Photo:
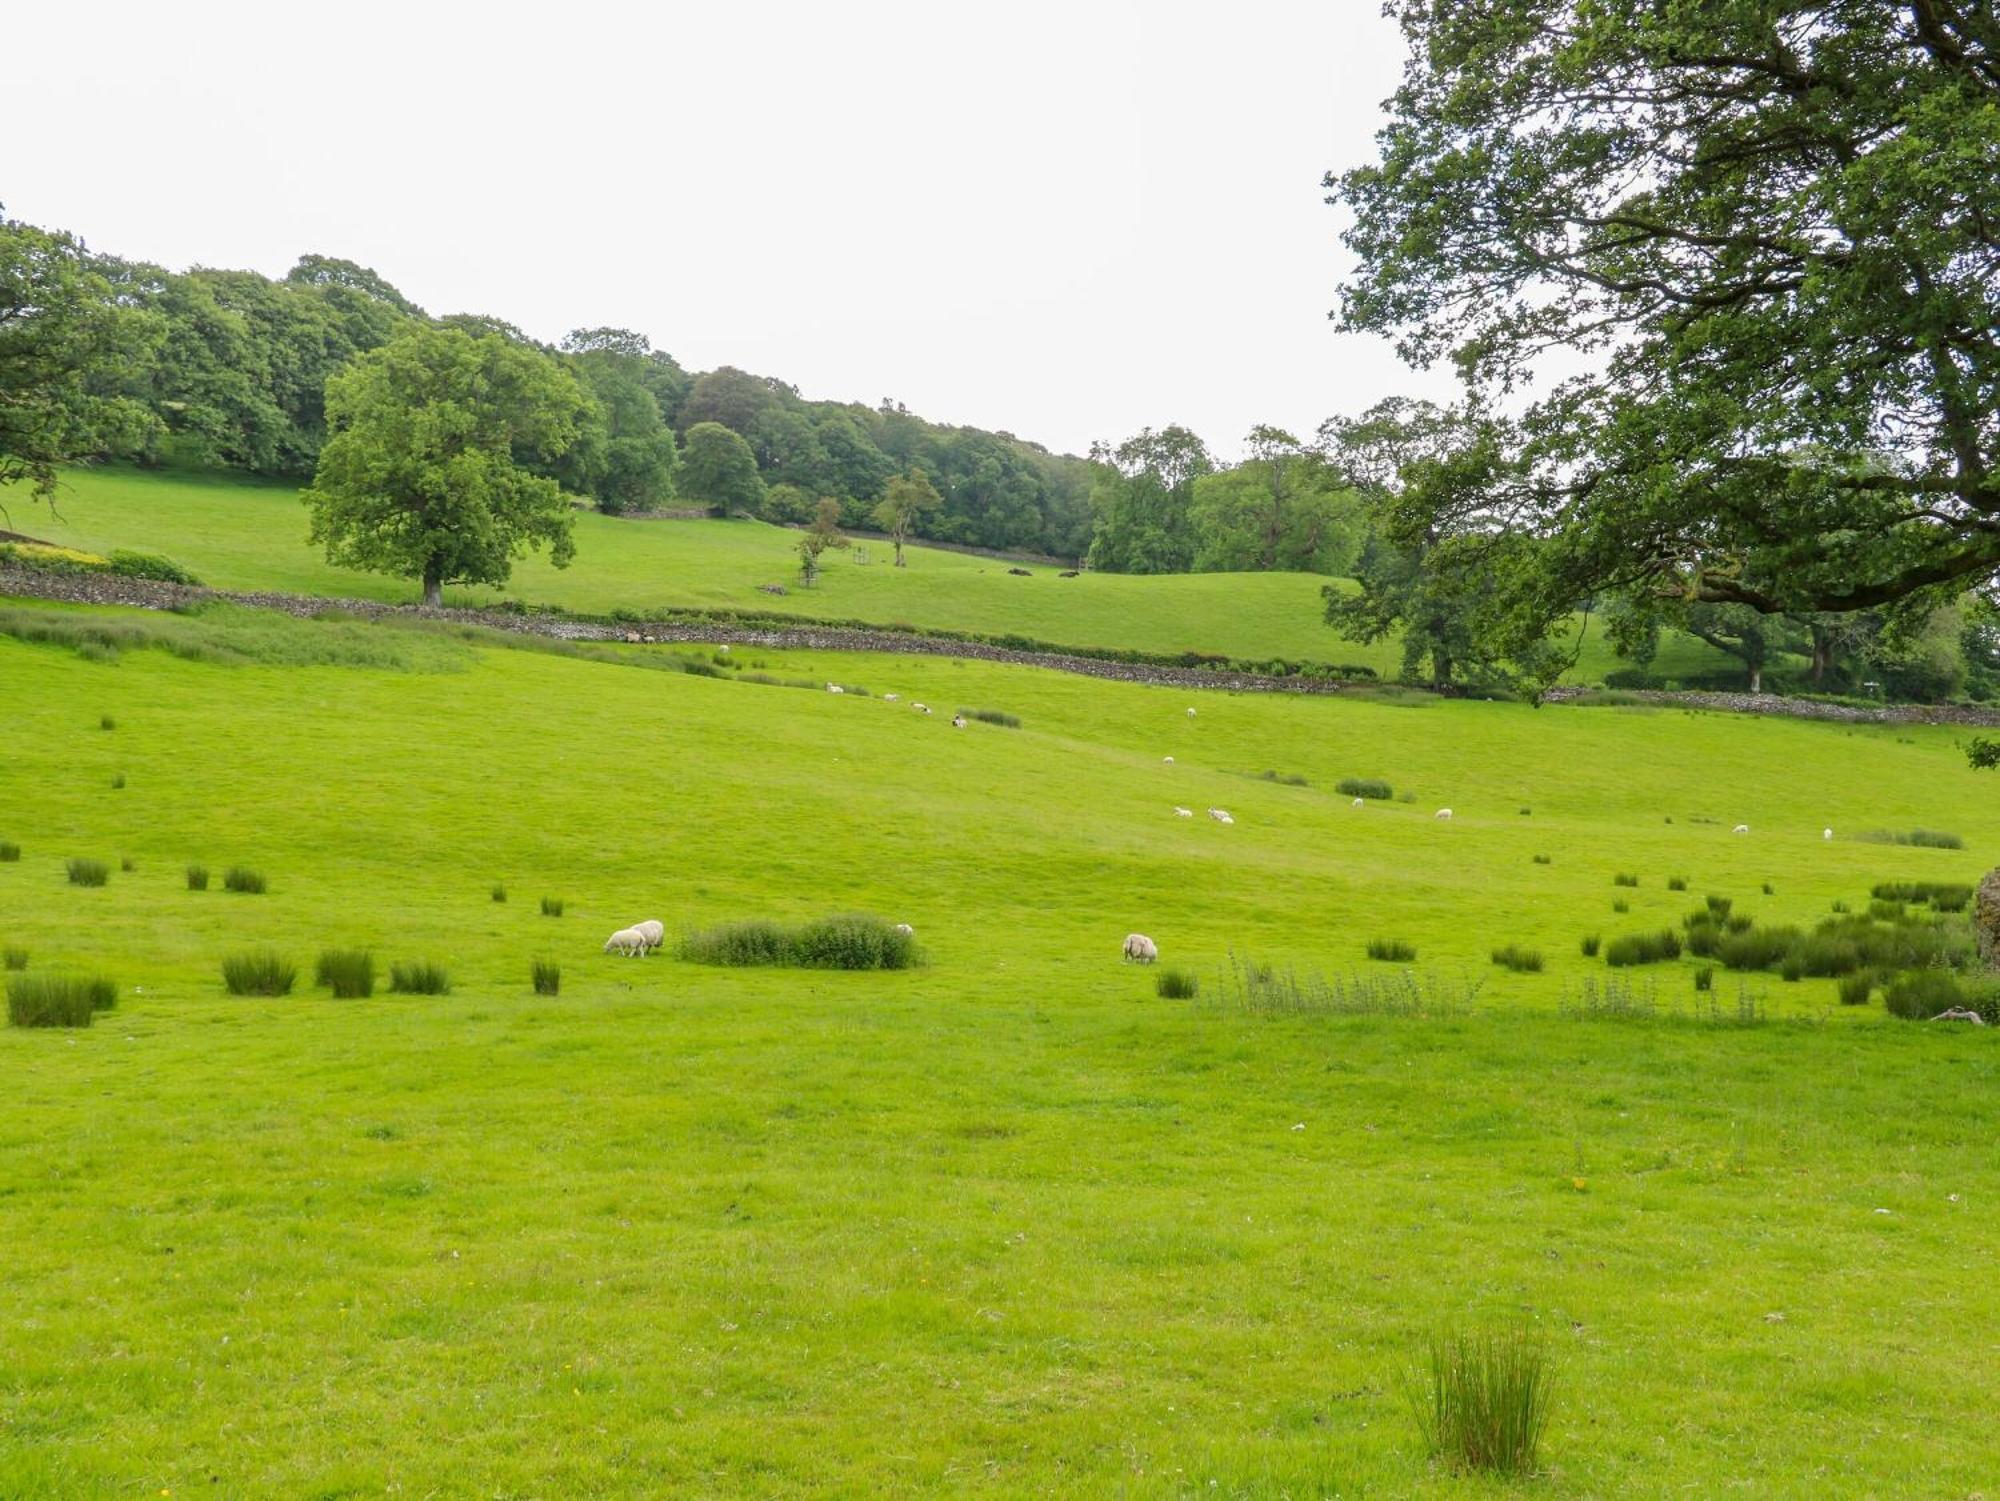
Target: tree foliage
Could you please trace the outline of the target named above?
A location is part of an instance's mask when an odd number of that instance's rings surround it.
[[[680,491],[687,498],[709,507],[715,514],[725,516],[733,512],[758,513],[765,494],[753,451],[740,435],[718,422],[697,422],[686,431],[680,471]]]
[[[535,469],[557,462],[575,440],[588,409],[588,397],[568,370],[549,357],[491,333],[478,337],[450,328],[416,324],[381,349],[358,358],[328,383],[326,400],[331,429],[305,500],[312,513],[311,536],[336,564],[422,579],[425,603],[438,605],[445,583],[505,584],[514,559],[533,547],[548,545],[553,563],[564,567],[573,555],[571,507],[556,481]]]
[[[1365,524],[1359,498],[1323,454],[1304,445],[1289,432],[1259,425],[1247,437],[1248,457],[1236,466],[1194,478],[1189,513],[1197,544],[1192,566],[1198,571],[1296,571],[1329,574],[1345,573],[1356,562]]]
[[[873,521],[891,536],[894,546],[895,567],[905,567],[904,543],[912,528],[925,516],[942,506],[942,498],[926,476],[918,471],[912,471],[888,481],[882,500],[877,502],[871,513]]]
[[[1548,632],[1573,609],[1606,590],[1779,612],[1854,611],[1926,595],[1930,604],[1994,576],[2000,558],[2000,32],[1988,8],[1943,0],[1722,0],[1694,6],[1639,0],[1393,0],[1412,54],[1375,162],[1330,181],[1361,269],[1341,294],[1344,327],[1396,335],[1405,357],[1422,364],[1449,357],[1479,396],[1518,399],[1552,346],[1569,351],[1555,384],[1493,428],[1480,463],[1418,493],[1431,531],[1465,541],[1462,562],[1507,598],[1513,640]],[[1545,546],[1499,548],[1496,538],[1546,538]]]
[[[1092,455],[1097,470],[1091,498],[1098,519],[1088,558],[1092,567],[1103,571],[1141,574],[1187,572],[1193,565],[1197,543],[1190,513],[1196,479],[1214,472],[1217,465],[1199,437],[1184,426],[1170,425],[1158,430],[1147,428],[1116,446],[1099,444]]]

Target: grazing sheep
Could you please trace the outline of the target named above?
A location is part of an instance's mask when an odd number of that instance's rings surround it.
[[[912,707],[915,712],[927,715],[932,712],[928,706],[922,703],[913,703]]]
[[[894,926],[894,931],[906,937],[914,937],[914,930],[912,926],[906,923],[899,923]]]
[[[1175,816],[1182,818],[1193,818],[1192,809],[1177,806],[1173,809]]]
[[[646,935],[637,928],[625,928],[614,932],[606,942],[603,951],[607,953],[617,952],[627,957],[643,957],[649,947]]]
[[[953,727],[961,729],[966,727],[967,721],[963,714],[954,714],[951,722]]]
[[[899,701],[899,694],[891,692],[883,695],[883,701],[893,703]]]
[[[1441,808],[1434,815],[1436,819],[1443,820],[1451,820],[1453,816],[1453,810],[1449,808]]]
[[[1143,934],[1131,933],[1126,936],[1123,947],[1123,956],[1126,961],[1147,964],[1154,963],[1158,956],[1157,946],[1153,940]]]
[[[1832,828],[1828,827],[1823,829],[1822,838],[1830,841],[1834,836]]]
[[[827,686],[827,691],[831,694],[844,694],[844,688],[838,684],[830,683]]]
[[[1352,802],[1351,806],[1355,808],[1362,808],[1365,804],[1365,799],[1361,797],[1355,797]]]
[[[1750,831],[1748,824],[1739,824],[1734,827],[1732,832],[1739,835],[1747,835]]]
[[[1186,711],[1187,717],[1196,717],[1197,712],[1195,707],[1189,706]]]
[[[1171,755],[1167,755],[1163,757],[1163,764],[1171,765],[1175,763],[1175,757]]]
[[[1226,810],[1212,807],[1207,810],[1211,818],[1218,822],[1225,824],[1233,824],[1233,818]]]
[[[664,943],[664,925],[657,920],[647,920],[633,925],[633,930],[642,934],[646,938],[648,949],[658,949]]]

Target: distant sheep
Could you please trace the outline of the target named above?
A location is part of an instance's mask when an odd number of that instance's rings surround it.
[[[1196,717],[1197,711],[1195,707],[1189,706],[1186,711],[1187,717]]]
[[[913,710],[919,713],[929,715],[932,711],[928,706],[922,703],[913,703]]]
[[[1123,956],[1126,961],[1147,964],[1155,962],[1158,956],[1157,946],[1152,939],[1142,934],[1132,933],[1126,936],[1123,947]]]
[[[1360,808],[1365,806],[1365,799],[1361,797],[1355,797],[1352,802],[1351,806],[1355,808]]]
[[[844,694],[844,689],[841,685],[830,683],[827,686],[827,691],[831,694]]]
[[[646,934],[636,928],[625,928],[614,932],[606,942],[603,950],[606,954],[616,952],[628,957],[643,957],[650,947]]]
[[[1190,808],[1176,806],[1173,811],[1176,816],[1182,818],[1193,818],[1193,813]]]
[[[951,723],[953,727],[961,729],[966,727],[967,721],[963,714],[954,714]]]
[[[646,938],[648,949],[658,949],[664,943],[664,925],[657,920],[647,920],[633,925],[633,930],[642,934]]]
[[[1225,824],[1233,824],[1233,818],[1226,810],[1210,807],[1208,811],[1210,817],[1217,822]]]
[[[894,926],[894,931],[906,937],[914,937],[914,930],[912,926],[906,923],[899,923]]]
[[[891,692],[892,693],[886,693],[882,696],[885,702],[899,702],[899,694]]]
[[[1163,764],[1171,765],[1175,763],[1175,757],[1171,755],[1167,755],[1163,757]]]
[[[1453,817],[1453,810],[1449,808],[1441,808],[1434,815],[1436,819],[1450,821]]]
[[[1829,827],[1823,829],[1822,838],[1830,841],[1834,836],[1833,830]]]
[[[1733,828],[1732,832],[1739,835],[1747,835],[1750,831],[1750,827],[1746,824],[1738,824]]]

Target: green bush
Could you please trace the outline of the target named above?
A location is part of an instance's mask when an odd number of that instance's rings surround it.
[[[442,965],[430,960],[416,960],[405,962],[392,962],[390,968],[390,988],[392,992],[409,994],[436,995],[449,994],[451,986],[447,971]]]
[[[564,899],[556,897],[543,896],[540,900],[540,908],[541,914],[547,917],[562,917],[564,910]]]
[[[554,996],[561,992],[561,968],[555,960],[537,959],[531,963],[531,975],[534,994]]]
[[[1719,921],[1726,921],[1731,915],[1733,908],[1733,898],[1715,894],[1710,894],[1705,897],[1705,909]]]
[[[1973,886],[1957,883],[1878,883],[1870,894],[1875,901],[1930,905],[1938,912],[1962,912],[1970,903],[1974,893]]]
[[[1391,800],[1394,796],[1393,788],[1388,782],[1375,778],[1346,777],[1339,780],[1335,786],[1336,793],[1346,796],[1377,800]]]
[[[1687,891],[1688,881],[1685,876],[1673,876],[1668,879],[1666,884],[1669,891],[1680,892]]]
[[[1948,971],[1939,969],[1910,970],[1895,977],[1885,989],[1884,1004],[1890,1014],[1904,1019],[1929,1020],[1945,1010],[1961,1008],[1966,1005],[1967,995],[1958,978]]]
[[[1588,958],[1594,958],[1598,956],[1601,945],[1601,937],[1595,933],[1582,937],[1580,946],[1582,955]]]
[[[898,970],[911,967],[920,960],[914,939],[881,919],[863,915],[823,918],[791,928],[768,920],[734,921],[684,935],[676,949],[682,958],[698,963],[728,966],[781,966],[851,970]]]
[[[18,843],[7,841],[0,841],[0,863],[14,863],[19,861],[21,856],[21,848]]]
[[[11,976],[7,982],[8,1017],[10,1025],[26,1028],[45,1027],[86,1027],[92,1024],[96,1012],[113,1008],[117,999],[116,983],[104,978],[22,973]]]
[[[195,575],[166,558],[156,555],[121,549],[112,551],[109,557],[109,572],[122,576],[198,587],[200,582]]]
[[[1006,728],[1019,728],[1022,722],[1017,716],[1004,712],[985,709],[960,709],[958,712],[968,718]]]
[[[1621,915],[1628,914],[1630,910],[1630,902],[1623,898],[1617,898],[1611,903],[1611,908],[1614,913]]]
[[[1803,977],[1830,978],[1850,975],[1862,968],[1863,962],[1860,945],[1852,939],[1835,932],[1818,931],[1797,941],[1787,956],[1786,963],[1794,965]]]
[[[1156,973],[1156,994],[1163,999],[1192,999],[1197,995],[1199,987],[1198,977],[1192,972],[1176,969],[1162,969]]]
[[[209,872],[205,866],[192,864],[186,867],[185,876],[187,889],[193,891],[204,891],[208,889],[209,881]]]
[[[116,730],[117,722],[111,714],[103,714],[100,719],[100,729],[107,732]]]
[[[1905,831],[1876,830],[1854,836],[1864,842],[1958,850],[1964,847],[1964,840],[1955,833],[1923,829]]]
[[[1544,967],[1544,958],[1540,951],[1512,944],[1491,950],[1491,961],[1513,972],[1540,973]]]
[[[266,877],[261,873],[243,866],[231,866],[224,872],[224,886],[228,891],[246,894],[264,894],[267,889]]]
[[[102,887],[107,883],[109,874],[108,863],[99,860],[83,858],[70,858],[66,864],[68,884],[87,887]]]
[[[1679,959],[1683,948],[1681,936],[1670,928],[1653,933],[1622,935],[1612,940],[1605,948],[1604,955],[1606,964],[1615,968]]]
[[[1552,857],[1545,853],[1538,853],[1532,857],[1533,863],[1540,865],[1550,865],[1552,862]]]
[[[274,951],[264,949],[245,952],[227,957],[222,964],[224,984],[229,994],[253,996],[279,996],[291,993],[296,977],[296,966]]]
[[[1413,944],[1402,940],[1376,938],[1368,940],[1366,947],[1367,958],[1387,962],[1408,962],[1417,959],[1417,950]]]
[[[727,923],[684,935],[676,948],[680,957],[692,962],[731,967],[773,966],[791,963],[790,933],[781,925],[769,920],[748,920]]]
[[[364,998],[372,995],[375,983],[375,961],[371,952],[364,950],[327,950],[321,952],[316,962],[315,982],[318,986],[331,989],[335,998]]]
[[[1796,928],[1786,927],[1763,929],[1752,927],[1742,931],[1725,934],[1716,949],[1716,956],[1725,967],[1733,971],[1767,970],[1781,962],[1802,936]]]
[[[30,958],[29,951],[22,947],[10,945],[0,950],[0,966],[9,971],[18,971],[26,969]]]
[[[1428,1455],[1451,1471],[1522,1475],[1535,1470],[1554,1395],[1554,1365],[1541,1336],[1525,1327],[1500,1335],[1468,1336],[1445,1330],[1432,1338],[1426,1364],[1406,1379],[1407,1394]]]

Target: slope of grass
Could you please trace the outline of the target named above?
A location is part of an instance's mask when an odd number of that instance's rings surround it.
[[[723,608],[1030,637],[1057,644],[1360,664],[1389,677],[1400,671],[1400,649],[1392,643],[1365,645],[1338,637],[1322,623],[1321,577],[1295,574],[1211,574],[1156,577],[1090,574],[1068,579],[1037,565],[1026,579],[1011,575],[1004,561],[924,548],[910,549],[910,567],[894,569],[886,545],[870,544],[865,565],[854,552],[825,554],[823,579],[812,590],[797,589],[797,533],[752,521],[626,521],[581,512],[577,518],[577,560],[563,571],[534,556],[520,563],[509,590],[447,590],[447,603],[488,604],[505,597],[593,613],[675,607]],[[416,597],[410,582],[331,567],[306,541],[307,520],[295,490],[224,476],[146,473],[116,466],[70,472],[58,502],[60,520],[39,512],[16,521],[52,542],[104,551],[124,547],[166,554],[218,589],[262,589],[405,602]],[[1655,668],[1664,675],[1725,668],[1728,660],[1692,638],[1673,636],[1664,643]],[[1579,660],[1577,679],[1595,682],[1621,663],[1594,633]],[[782,598],[759,591],[768,582],[788,588]]]
[[[2000,809],[1941,730],[1881,731],[1682,713],[1204,695],[1190,720],[1187,695],[951,660],[768,655],[774,675],[864,680],[878,697],[827,695],[484,647],[450,674],[129,653],[112,663],[0,638],[9,734],[0,769],[3,934],[46,965],[118,975],[121,1005],[83,1033],[0,1032],[13,1110],[0,1117],[0,1495],[1463,1495],[1425,1462],[1396,1380],[1438,1324],[1531,1321],[1550,1332],[1564,1380],[1546,1446],[1548,1495],[1963,1495],[1991,1483],[1985,1394],[2000,1172],[1989,1146],[1995,1039],[1836,1006],[1831,982],[1765,983],[1769,1010],[1826,1020],[1745,1028],[1564,1019],[1555,1001],[1586,974],[1576,935],[1659,927],[1687,906],[1669,871],[1767,921],[1804,921],[1884,880],[1969,880],[2000,846]],[[847,910],[913,923],[929,964],[893,974],[719,969],[597,952],[611,928],[657,915],[672,933],[748,916],[792,921]],[[1342,974],[1387,930],[1416,942],[1425,971],[1484,983],[1463,1017],[1273,1018],[1232,1009],[1216,980],[1231,951]],[[302,962],[335,945],[448,964],[450,996],[231,998],[216,976],[223,955],[267,945]],[[1174,1003],[1117,953],[1133,928],[1210,984]],[[1964,852],[1820,841],[1826,825],[1953,827]],[[251,902],[184,888],[188,860],[268,871],[271,892]],[[1018,731],[913,715],[911,699],[987,704],[1020,715]],[[1356,808],[1323,790],[1344,774],[1385,776],[1420,800]],[[64,885],[68,855],[136,856],[136,869],[98,890]],[[492,884],[569,893],[561,919],[490,898]],[[1511,940],[1546,951],[1544,974],[1498,971],[1488,951]],[[1605,908],[1617,870],[1643,874],[1626,919]],[[563,963],[560,998],[532,994],[531,959]],[[1236,823],[1175,819],[1172,805],[1228,807]],[[1662,989],[1692,990],[1686,963],[1654,967]]]

